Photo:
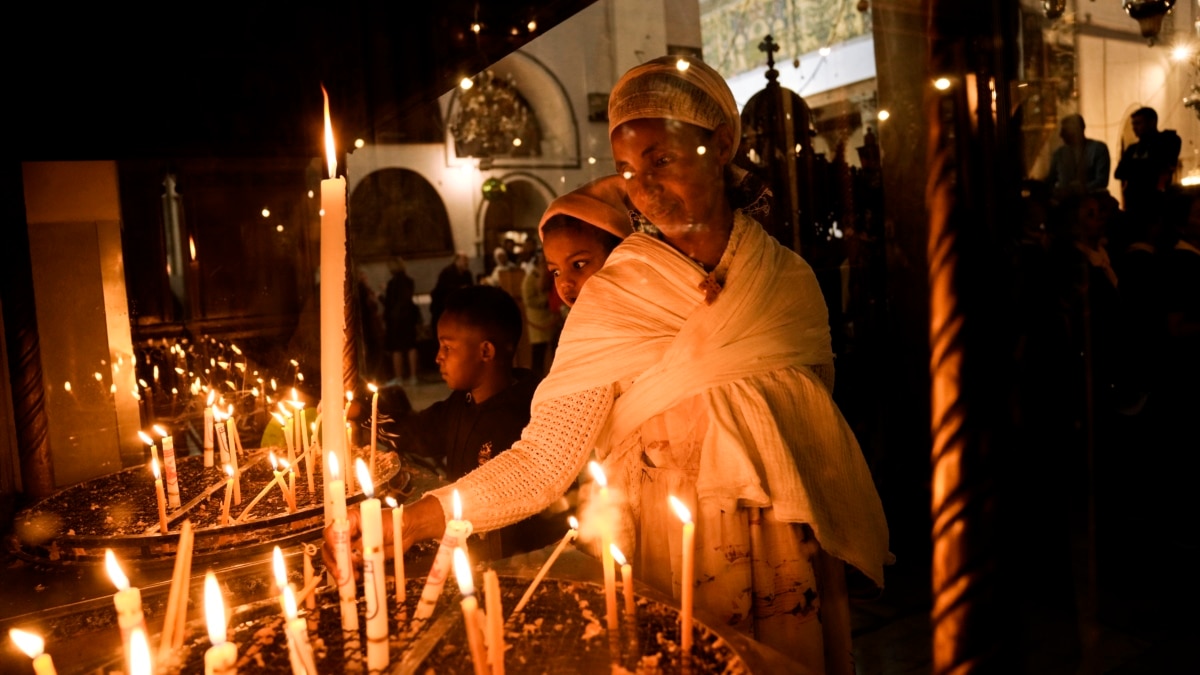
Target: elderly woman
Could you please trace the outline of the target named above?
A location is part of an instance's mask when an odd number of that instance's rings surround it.
[[[696,519],[696,602],[698,609],[801,661],[814,672],[852,672],[847,612],[823,632],[822,583],[837,585],[844,560],[881,587],[888,544],[885,516],[861,451],[830,395],[833,371],[827,311],[812,269],[730,202],[731,162],[740,137],[740,122],[733,96],[720,75],[700,62],[671,58],[659,58],[629,70],[616,85],[609,100],[610,137],[617,169],[643,231],[628,236],[582,290],[567,321],[553,367],[534,397],[531,421],[514,447],[454,484],[477,531],[490,530],[535,514],[562,494],[595,451],[609,476],[610,493],[624,497],[619,543],[634,554],[643,582],[677,595],[680,575],[679,522],[668,510],[668,494],[688,503]],[[433,492],[405,511],[407,540],[440,536],[451,508],[448,488]]]

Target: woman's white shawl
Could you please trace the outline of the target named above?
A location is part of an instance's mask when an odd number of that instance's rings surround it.
[[[780,521],[809,523],[824,550],[860,569],[879,586],[883,586],[883,565],[889,557],[887,526],[882,507],[860,447],[829,393],[808,367],[832,363],[827,310],[813,271],[798,255],[776,243],[756,222],[738,212],[727,253],[719,268],[728,265],[723,289],[710,306],[698,288],[706,276],[699,266],[666,244],[645,234],[632,234],[610,256],[604,268],[589,280],[567,321],[551,372],[535,392],[533,411],[545,400],[616,382],[621,389],[596,450],[611,476],[630,471],[639,459],[628,440],[646,420],[693,396],[701,394],[709,416],[696,486],[698,499],[730,511],[739,506],[772,506]]]

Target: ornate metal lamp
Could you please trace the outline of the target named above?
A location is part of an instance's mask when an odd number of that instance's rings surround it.
[[[1127,14],[1138,22],[1142,36],[1146,38],[1149,44],[1153,45],[1161,29],[1163,19],[1173,8],[1176,0],[1122,0],[1122,7]]]

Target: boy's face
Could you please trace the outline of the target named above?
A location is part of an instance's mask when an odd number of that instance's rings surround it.
[[[559,295],[568,306],[573,306],[584,283],[605,264],[608,254],[596,237],[570,229],[551,231],[542,243],[547,268],[553,277],[556,289]]]
[[[469,391],[477,387],[481,383],[487,362],[494,351],[479,329],[459,320],[457,316],[451,313],[445,313],[439,318],[437,330],[439,348],[436,359],[442,377],[450,388],[457,391]]]

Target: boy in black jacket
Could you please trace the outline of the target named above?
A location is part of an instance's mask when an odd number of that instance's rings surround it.
[[[528,370],[514,368],[513,361],[521,335],[523,321],[517,303],[503,289],[487,286],[472,286],[449,293],[437,325],[439,346],[437,361],[441,375],[452,390],[450,396],[417,413],[402,417],[383,429],[402,455],[417,455],[433,459],[453,482],[509,447],[520,438],[521,431],[530,419],[530,405],[537,383]],[[551,520],[540,514],[500,530],[500,551],[491,546],[492,553],[507,556],[544,547],[557,539],[566,528],[564,516]]]

